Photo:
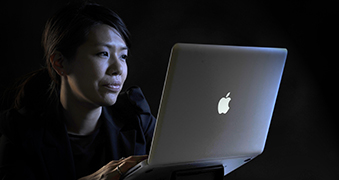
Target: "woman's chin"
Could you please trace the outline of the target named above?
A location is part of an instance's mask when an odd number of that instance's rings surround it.
[[[102,102],[101,106],[111,106],[115,104],[117,100],[117,95],[109,95],[105,97],[103,102]]]

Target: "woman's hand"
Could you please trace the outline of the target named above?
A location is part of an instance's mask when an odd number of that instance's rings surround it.
[[[94,173],[92,174],[79,179],[80,180],[119,180],[122,174],[126,173],[128,170],[136,165],[140,162],[148,158],[148,155],[143,155],[141,156],[130,156],[130,157],[119,160],[114,160],[110,162],[104,166]]]

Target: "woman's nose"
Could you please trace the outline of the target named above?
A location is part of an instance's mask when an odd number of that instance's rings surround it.
[[[119,59],[118,57],[111,57],[110,62],[111,63],[108,70],[108,74],[113,76],[114,75],[121,75],[123,72],[123,67],[122,63]]]

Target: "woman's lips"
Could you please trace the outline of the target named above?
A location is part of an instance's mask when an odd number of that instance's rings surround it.
[[[104,87],[110,91],[115,92],[119,92],[121,89],[121,83],[114,83],[110,84],[105,84]]]

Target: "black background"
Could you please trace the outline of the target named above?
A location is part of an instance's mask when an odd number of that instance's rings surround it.
[[[338,63],[337,52],[338,15],[335,2],[325,1],[260,1],[256,0],[214,1],[172,0],[136,1],[128,0],[123,1],[103,0],[97,2],[107,6],[119,14],[128,27],[132,35],[132,56],[129,61],[129,75],[124,87],[139,85],[142,89],[151,107],[153,113],[156,117],[171,48],[177,42],[256,46],[284,47],[289,50],[284,73],[264,153],[249,163],[226,176],[227,180],[260,179],[319,179],[326,180],[339,178],[338,152],[338,118],[334,114],[337,108]],[[53,13],[67,1],[45,1],[41,0],[21,1],[14,0],[1,3],[1,63],[0,67],[1,79],[0,87],[1,93],[17,78],[44,65],[43,52],[40,44],[44,23]]]

